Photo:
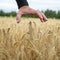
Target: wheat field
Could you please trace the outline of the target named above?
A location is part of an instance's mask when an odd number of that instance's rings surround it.
[[[35,18],[24,18],[20,19],[22,20],[18,25],[16,22],[15,18],[11,17],[10,18],[4,17],[5,18],[0,17],[0,60],[60,60],[60,21],[57,19],[58,20],[54,19],[48,19],[48,21],[43,23],[42,22],[41,23],[39,19]]]

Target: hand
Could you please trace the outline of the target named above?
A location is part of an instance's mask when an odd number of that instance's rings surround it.
[[[29,15],[27,14],[31,15],[30,14],[38,16],[41,22],[46,22],[47,20],[46,16],[41,12],[33,9],[28,6],[24,6],[20,8],[18,14],[17,12],[17,16],[16,19],[18,24],[21,20],[22,15]]]

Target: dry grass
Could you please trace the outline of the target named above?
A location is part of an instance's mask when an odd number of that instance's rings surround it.
[[[60,21],[58,20],[53,19],[49,19],[47,22],[43,23],[40,22],[39,19],[33,19],[35,18],[31,19],[33,18],[25,19],[23,18],[21,22],[18,24],[16,23],[15,18],[9,17],[11,18],[4,17],[6,18],[1,18],[0,16],[0,60],[60,60]]]

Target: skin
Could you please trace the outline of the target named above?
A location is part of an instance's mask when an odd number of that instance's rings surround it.
[[[41,22],[46,22],[47,21],[47,17],[41,12],[33,9],[28,6],[24,6],[20,8],[18,12],[16,18],[18,24],[21,20],[21,17],[24,15],[34,15],[38,16]]]

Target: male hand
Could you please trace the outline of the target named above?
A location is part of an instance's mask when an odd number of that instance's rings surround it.
[[[17,12],[17,16],[16,19],[18,24],[21,20],[22,15],[29,15],[27,14],[31,15],[29,14],[34,15],[38,16],[41,22],[46,22],[47,20],[46,16],[41,12],[33,9],[28,6],[24,6],[20,8],[18,14]]]

